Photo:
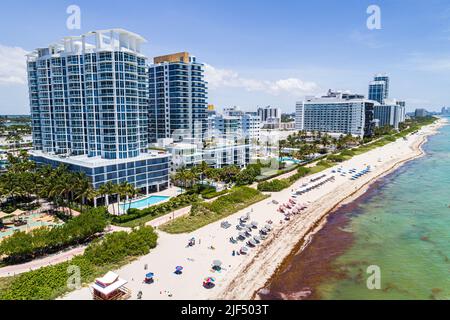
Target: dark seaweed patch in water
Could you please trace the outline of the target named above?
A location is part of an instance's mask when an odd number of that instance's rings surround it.
[[[339,256],[346,252],[352,245],[354,240],[352,232],[345,231],[349,225],[351,218],[362,213],[361,207],[375,197],[380,195],[380,188],[391,181],[396,174],[395,172],[372,184],[367,191],[353,202],[343,205],[330,214],[324,227],[315,234],[311,242],[302,252],[293,254],[287,257],[279,270],[271,279],[266,287],[258,292],[259,297],[264,300],[297,299],[308,299],[312,300],[321,298],[316,288],[322,283],[337,279],[348,279],[349,275],[346,267],[336,268],[334,263]],[[358,282],[362,281],[362,270],[353,280]],[[361,261],[354,261],[354,265],[367,265],[367,262]]]

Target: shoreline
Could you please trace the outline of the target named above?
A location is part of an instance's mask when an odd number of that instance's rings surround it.
[[[279,272],[286,264],[293,255],[301,253],[309,244],[314,236],[320,230],[324,227],[330,214],[343,205],[352,202],[366,192],[371,185],[385,176],[395,171],[406,163],[426,155],[422,147],[428,141],[428,137],[437,133],[440,127],[446,124],[447,120],[441,119],[435,123],[420,129],[420,132],[431,128],[431,131],[418,137],[420,138],[413,142],[411,152],[408,156],[400,158],[394,163],[366,181],[354,190],[349,191],[338,199],[328,200],[328,194],[320,198],[317,202],[322,202],[322,207],[320,204],[309,213],[315,216],[305,231],[298,225],[291,228],[286,232],[278,234],[270,243],[263,244],[259,249],[257,254],[241,271],[240,275],[236,276],[222,292],[222,293],[213,298],[220,299],[243,299],[260,300],[258,293],[264,289],[271,281],[273,276]],[[258,277],[253,277],[253,281],[247,281],[248,274],[251,269],[258,270]],[[265,261],[260,255],[267,255],[272,251],[271,261]],[[243,282],[246,286],[246,291],[236,290]],[[285,243],[285,246],[277,246],[274,240]],[[273,249],[277,247],[276,253]],[[292,238],[297,239],[292,242]],[[241,291],[238,295],[236,291]]]
[[[307,233],[283,260],[272,275],[261,288],[257,289],[252,296],[250,300],[261,300],[257,293],[268,286],[272,280],[272,277],[280,272],[289,262],[293,256],[301,254],[311,242],[318,232],[324,228],[328,221],[329,216],[344,205],[350,204],[355,201],[364,194],[375,183],[384,177],[391,174],[408,162],[415,160],[426,155],[426,154],[421,147],[428,141],[428,136],[424,136],[424,138],[417,147],[420,152],[420,154],[411,157],[400,161],[395,164],[389,169],[381,173],[370,180],[358,189],[338,203],[331,209],[322,216],[320,220],[313,225]]]

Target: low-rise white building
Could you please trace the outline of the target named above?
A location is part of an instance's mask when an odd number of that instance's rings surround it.
[[[199,164],[203,161],[203,154],[201,150],[197,144],[183,143],[173,143],[166,146],[166,150],[171,154],[171,171],[174,172],[179,169],[185,167],[190,168]]]
[[[221,168],[225,166],[231,165],[235,165],[241,168],[245,167],[250,161],[251,148],[252,148],[250,144],[241,144],[230,141],[225,140],[217,143],[213,143],[209,145],[203,149],[203,160],[210,166],[216,168]]]

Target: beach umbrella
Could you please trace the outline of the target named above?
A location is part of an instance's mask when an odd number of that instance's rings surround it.
[[[222,264],[223,263],[219,260],[214,260],[213,262],[213,266],[218,267],[220,267]]]
[[[261,240],[262,239],[258,236],[254,236],[253,238],[256,242],[260,242]]]
[[[272,228],[269,224],[266,224],[265,226],[265,230],[266,228],[269,232]]]
[[[211,277],[208,277],[204,279],[205,284],[206,283],[210,283],[215,282],[215,278]]]
[[[243,253],[247,253],[248,252],[248,248],[246,247],[241,247],[240,252]]]
[[[246,231],[250,233],[251,231],[252,233],[252,228],[247,226],[246,229]]]
[[[183,267],[181,266],[176,266],[175,268],[177,272],[179,272],[183,270]]]
[[[251,226],[256,227],[258,226],[258,222],[254,221],[252,221],[251,224]]]
[[[208,278],[205,278],[203,282],[203,286],[208,289],[212,288],[214,286],[215,278],[211,277],[206,277]]]
[[[249,242],[250,245],[256,246],[257,244],[255,240],[254,239],[250,239]]]
[[[145,277],[148,278],[153,278],[154,277],[154,273],[150,272],[146,274]]]
[[[239,232],[239,237],[245,238],[246,236],[245,232]]]

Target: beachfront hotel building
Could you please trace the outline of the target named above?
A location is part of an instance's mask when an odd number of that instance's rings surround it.
[[[200,140],[203,139],[203,135],[207,128],[207,83],[204,79],[204,67],[202,63],[197,62],[195,57],[186,52],[182,52],[163,56],[155,57],[153,63],[148,67],[149,89],[149,128],[149,142],[155,142],[159,139],[173,137],[177,140],[179,138],[188,138],[193,137]]]
[[[384,104],[385,100],[389,98],[389,77],[385,74],[377,74],[374,76],[374,80],[369,83],[369,87],[368,98],[370,100],[376,101],[381,104]]]
[[[318,97],[308,97],[303,101],[296,103],[296,130],[328,132],[327,133],[349,134],[360,137],[373,135],[374,123],[374,106],[376,102],[368,100],[361,95],[329,91],[326,96]]]
[[[39,163],[53,165],[66,164],[70,170],[85,172],[95,188],[109,181],[120,183],[126,181],[147,193],[167,188],[169,183],[169,154],[162,152],[148,152],[148,76],[146,70],[146,58],[141,52],[141,44],[146,40],[137,34],[121,29],[109,29],[86,33],[80,36],[65,37],[62,44],[53,44],[47,47],[37,49],[28,56],[27,65],[34,150],[31,153],[31,158]]]
[[[404,101],[386,100],[384,105],[374,105],[374,117],[379,120],[379,126],[386,126],[388,125],[394,127],[397,131],[399,128],[399,124],[405,121],[406,115],[406,109]]]
[[[385,74],[377,74],[369,84],[368,98],[373,101],[377,101],[379,104],[374,106],[374,116],[378,121],[378,126],[391,126],[398,130],[399,128],[399,124],[405,121],[406,113],[406,105],[405,101],[389,99],[389,95],[390,89],[389,90],[390,82],[389,77]]]

